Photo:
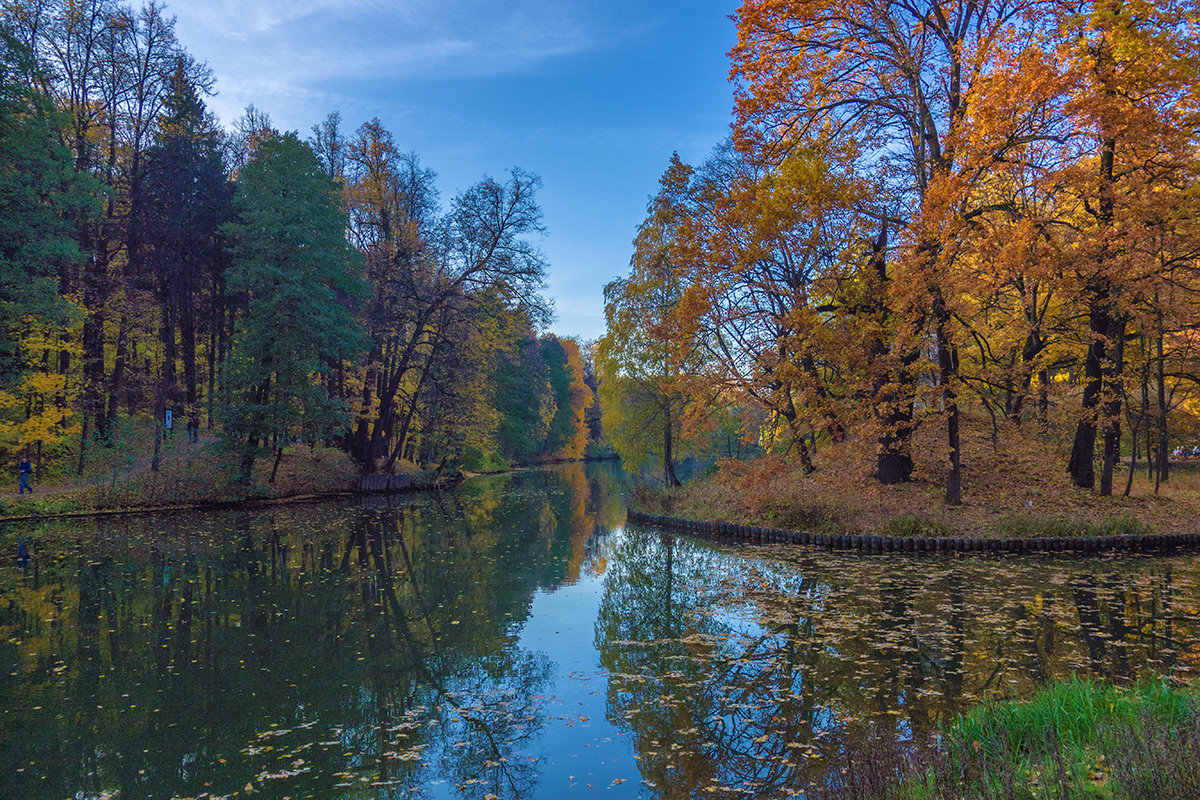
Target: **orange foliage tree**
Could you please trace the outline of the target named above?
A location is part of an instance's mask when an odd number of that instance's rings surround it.
[[[1189,3],[1107,2],[1069,4],[1052,0],[1013,0],[996,3],[871,0],[745,0],[737,16],[739,41],[732,53],[737,92],[735,135],[740,148],[785,163],[793,151],[837,151],[869,192],[844,199],[880,229],[872,253],[875,313],[859,320],[876,341],[868,345],[878,447],[877,478],[886,483],[905,479],[913,468],[908,448],[918,394],[929,387],[946,428],[946,500],[956,504],[961,496],[958,398],[965,387],[992,409],[1017,420],[1037,380],[1038,408],[1047,409],[1051,369],[1083,364],[1084,382],[1070,470],[1079,486],[1092,486],[1096,431],[1105,433],[1100,491],[1109,494],[1119,446],[1124,342],[1132,334],[1192,329],[1196,319],[1178,301],[1194,286],[1197,240],[1188,209],[1195,206],[1196,11]],[[821,350],[806,342],[794,362]]]
[[[828,155],[811,149],[794,149],[776,162],[724,146],[702,167],[694,183],[682,259],[687,275],[683,297],[672,313],[689,320],[674,327],[691,332],[705,356],[700,362],[698,387],[734,406],[749,405],[765,412],[767,429],[778,430],[783,452],[796,454],[805,472],[814,469],[806,439],[820,434],[835,440],[843,438],[847,415],[845,408],[855,393],[861,366],[851,355],[860,349],[847,347],[848,319],[862,303],[862,238],[870,221],[852,209],[858,185],[850,176],[834,174]],[[760,425],[754,415],[744,421]]]

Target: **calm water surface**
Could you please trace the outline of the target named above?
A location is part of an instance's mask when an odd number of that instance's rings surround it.
[[[1031,558],[873,557],[798,549],[729,547],[624,524],[622,474],[608,465],[570,466],[473,480],[453,493],[380,503],[340,503],[0,528],[0,798],[600,798],[785,797],[820,779],[843,741],[868,721],[916,736],[988,696],[1026,696],[1042,682],[1076,673],[1126,681],[1148,673],[1191,679],[1200,664],[1200,590],[1197,557]],[[32,540],[32,560],[23,570],[15,558],[19,537]]]

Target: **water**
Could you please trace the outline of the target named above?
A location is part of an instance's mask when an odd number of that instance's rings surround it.
[[[451,494],[413,498],[400,505],[343,502],[230,512],[66,522],[0,529],[0,628],[0,798],[338,798],[779,797],[798,792],[836,763],[839,743],[869,720],[909,736],[920,735],[987,696],[1028,696],[1040,683],[1075,673],[1126,681],[1150,673],[1191,680],[1200,662],[1200,590],[1195,556],[1019,559],[840,555],[785,547],[729,547],[624,524],[623,477],[609,465],[569,466],[473,480]],[[17,541],[32,537],[32,559],[24,571],[17,566]]]

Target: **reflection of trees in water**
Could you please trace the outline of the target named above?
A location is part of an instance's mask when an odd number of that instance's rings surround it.
[[[165,797],[238,791],[248,782],[266,791],[322,797],[404,796],[433,777],[449,778],[464,796],[523,797],[537,783],[537,764],[518,756],[539,732],[551,666],[543,655],[515,649],[515,633],[535,589],[563,579],[563,554],[588,537],[599,513],[583,487],[549,473],[530,477],[515,492],[508,480],[474,488],[464,497],[425,497],[409,507],[355,510],[317,506],[215,515],[199,530],[176,534],[161,529],[163,519],[91,526],[87,531],[45,530],[33,565],[26,573],[0,572],[0,656],[7,667],[0,678],[0,702],[11,712],[0,721],[0,755],[6,764],[34,763],[24,772],[0,771],[0,797],[63,796],[119,789],[122,797]]]
[[[595,633],[604,665],[615,674],[609,693],[609,718],[631,730],[646,773],[663,797],[688,797],[710,788],[726,793],[777,796],[819,781],[828,764],[840,764],[849,740],[868,728],[902,738],[928,736],[941,723],[986,697],[1026,696],[1044,682],[1078,673],[1125,681],[1150,672],[1188,676],[1195,665],[1200,607],[1192,560],[1037,560],[864,558],[795,550],[747,551],[721,558],[706,544],[634,526],[617,544]]]
[[[811,739],[813,731],[824,724],[803,685],[801,650],[812,646],[802,622],[785,635],[763,630],[748,638],[740,627],[736,609],[727,606],[719,589],[720,579],[738,580],[734,566],[707,547],[643,529],[631,529],[615,546],[596,625],[596,639],[603,666],[611,672],[608,699],[610,721],[633,732],[644,778],[652,782],[661,797],[684,798],[714,791],[745,791],[767,795],[791,783],[806,759],[790,744]],[[766,663],[777,667],[764,672]]]

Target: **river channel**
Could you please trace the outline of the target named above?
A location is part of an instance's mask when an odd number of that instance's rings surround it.
[[[1195,556],[1021,557],[838,554],[789,546],[728,546],[625,523],[623,473],[611,464],[575,464],[470,480],[452,492],[242,510],[0,525],[0,798],[294,798],[661,798],[789,796],[822,779],[848,736],[868,722],[906,737],[921,735],[987,697],[1025,697],[1044,682],[1078,673],[1122,682],[1153,674],[1191,681],[1200,667],[1200,560]],[[16,560],[20,538],[30,541],[30,562]]]

